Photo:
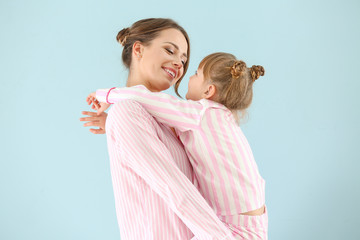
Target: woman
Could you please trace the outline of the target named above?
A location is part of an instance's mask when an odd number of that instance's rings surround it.
[[[223,225],[192,183],[193,177],[192,169],[183,147],[171,129],[155,121],[143,107],[135,101],[127,100],[118,103],[113,106],[106,121],[106,129],[117,215],[122,239],[191,239],[194,233],[196,239],[232,239],[230,231]],[[142,84],[152,91],[156,92],[165,90],[175,84],[175,91],[187,69],[190,50],[188,37],[185,31],[180,26],[170,19],[145,19],[134,23],[131,27],[120,31],[117,37],[118,41],[124,46],[122,57],[125,66],[129,68],[127,87]],[[105,115],[98,117],[83,118],[82,121],[92,121],[84,126],[100,126],[105,120]],[[103,133],[104,127],[98,131],[93,133]]]

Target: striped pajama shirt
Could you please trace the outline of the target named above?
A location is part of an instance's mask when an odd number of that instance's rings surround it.
[[[193,171],[182,144],[176,137],[169,127],[157,122],[138,102],[127,100],[116,104],[110,109],[106,123],[107,138],[116,210],[120,232],[121,240],[173,240],[196,239],[233,239],[230,231],[219,219],[192,183]]]
[[[105,89],[98,90],[96,96],[98,100],[104,102],[108,101],[112,103],[127,99],[134,100],[140,104],[159,122],[174,128],[184,146],[194,171],[193,181],[201,194],[219,218],[232,232],[237,239],[267,239],[267,211],[261,216],[249,216],[239,214],[261,208],[265,203],[265,182],[260,175],[250,147],[245,137],[230,111],[223,105],[210,100],[190,101],[180,100],[172,96],[162,93],[152,93],[142,85],[133,87],[125,88]]]

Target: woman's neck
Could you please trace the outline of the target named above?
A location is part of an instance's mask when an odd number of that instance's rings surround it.
[[[129,73],[126,85],[126,87],[130,87],[138,85],[143,85],[151,91],[152,91],[151,86],[149,86],[148,82],[144,80],[145,79],[138,74],[132,72],[134,71],[130,71],[130,73]]]
[[[131,78],[130,75],[127,80],[126,87],[130,87],[138,85],[144,85],[146,86],[144,82],[143,81],[139,81],[138,79]]]

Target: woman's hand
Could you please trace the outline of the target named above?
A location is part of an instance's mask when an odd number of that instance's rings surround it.
[[[91,117],[86,117],[80,118],[80,121],[87,121],[84,125],[85,127],[90,126],[100,127],[97,129],[93,129],[95,128],[88,129],[94,134],[104,134],[106,133],[105,129],[105,125],[107,116],[107,113],[103,112],[99,114],[95,112],[93,112],[83,111],[82,114],[85,115],[89,116]]]
[[[100,114],[104,112],[105,110],[109,108],[111,104],[100,102],[96,99],[96,92],[94,92],[89,94],[86,100],[89,106],[90,105],[92,104],[91,108],[98,111],[96,112],[99,114]]]

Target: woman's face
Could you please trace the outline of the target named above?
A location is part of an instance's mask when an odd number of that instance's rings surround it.
[[[151,42],[148,46],[143,46],[142,53],[140,57],[138,71],[140,71],[146,86],[152,91],[160,91],[168,89],[172,85],[176,83],[182,76],[184,72],[184,65],[187,60],[187,55],[188,45],[184,36],[178,29],[167,29],[160,32],[159,36],[153,40]]]

